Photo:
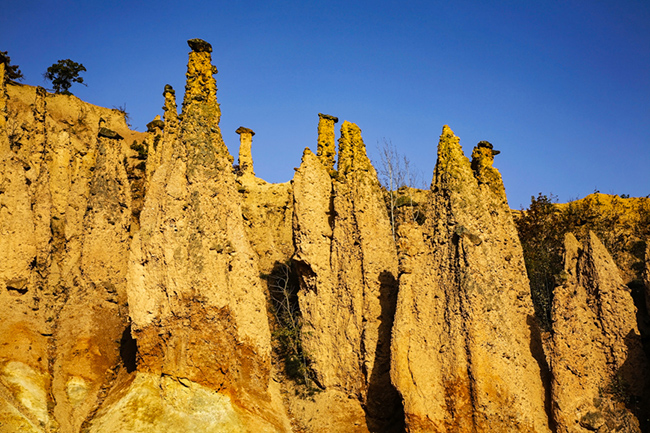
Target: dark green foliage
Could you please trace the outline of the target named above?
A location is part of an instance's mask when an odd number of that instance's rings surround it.
[[[148,153],[145,147],[141,144],[140,144],[136,141],[134,141],[130,146],[131,149],[137,152],[137,154],[136,158],[142,160],[146,160],[148,155]]]
[[[64,60],[60,60],[49,67],[44,75],[44,78],[52,82],[53,88],[56,93],[70,94],[69,89],[73,83],[78,83],[83,84],[84,79],[78,75],[87,70],[84,66],[69,59]]]
[[[302,345],[302,322],[297,295],[299,286],[298,278],[293,265],[290,261],[289,263],[277,263],[270,275],[262,276],[267,280],[270,297],[270,309],[275,319],[272,335],[275,343],[274,348],[276,353],[283,362],[285,374],[297,383],[306,387],[306,394],[312,394],[319,389],[315,387],[313,374],[309,367],[309,358],[304,352]]]
[[[15,81],[19,81],[23,79],[23,75],[18,66],[19,65],[11,65],[11,60],[9,55],[7,51],[0,51],[0,63],[5,63],[5,76],[8,80]]]

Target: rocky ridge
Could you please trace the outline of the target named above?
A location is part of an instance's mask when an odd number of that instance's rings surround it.
[[[492,165],[497,152],[489,142],[479,142],[468,160],[451,128],[444,126],[430,190],[403,189],[396,204],[399,219],[390,219],[387,201],[356,124],[343,121],[337,148],[334,116],[319,114],[317,152],[306,149],[291,183],[269,184],[254,174],[251,129],[241,126],[238,167],[222,140],[210,43],[193,38],[190,47],[186,87],[180,115],[173,88],[164,86],[164,115],[149,123],[146,134],[128,130],[123,113],[87,104],[72,96],[48,94],[44,89],[0,81],[0,302],[5,312],[0,319],[0,432],[179,432],[183,431],[246,432],[454,432],[641,431],[648,413],[647,362],[637,323],[638,312],[611,256],[593,233],[580,242],[568,235],[565,244],[565,269],[553,300],[554,322],[550,332],[541,332],[534,314],[521,248],[499,172]],[[274,306],[280,294],[295,326],[288,330]],[[302,379],[293,378],[287,366],[299,358]],[[645,284],[650,288],[650,254],[647,250]],[[277,271],[286,276],[278,286]]]

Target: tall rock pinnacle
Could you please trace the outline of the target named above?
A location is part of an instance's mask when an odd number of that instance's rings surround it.
[[[540,375],[542,359],[540,341],[534,342],[532,301],[520,246],[509,209],[501,196],[480,186],[480,172],[476,173],[450,128],[445,126],[440,137],[437,162],[430,194],[430,205],[424,225],[409,223],[399,226],[400,286],[393,330],[391,376],[403,399],[407,427],[410,432],[448,432],[463,431],[486,432],[549,432],[548,418],[545,412],[545,394]],[[536,346],[536,359],[530,350]]]
[[[182,121],[180,127],[180,139],[184,145],[178,150],[188,165],[188,176],[214,176],[218,170],[229,170],[232,160],[223,141],[219,126],[221,114],[216,94],[217,90],[216,81],[213,76],[218,71],[211,63],[211,48],[210,44],[199,39],[190,39],[187,44],[193,49],[189,54],[185,91],[182,109]]]
[[[240,126],[235,132],[240,135],[239,162],[239,168],[242,175],[254,175],[252,153],[252,137],[256,134],[251,129]]]
[[[171,85],[165,85],[163,94],[164,98],[164,104],[163,108],[164,112],[164,127],[160,153],[161,153],[160,163],[163,164],[169,163],[174,150],[178,145],[179,131],[180,126],[179,124],[175,91]]]
[[[285,429],[287,422],[279,397],[270,387],[271,361],[271,337],[266,312],[266,300],[259,276],[258,262],[244,229],[240,197],[232,168],[232,158],[224,145],[218,125],[219,109],[216,99],[216,85],[212,75],[216,70],[210,63],[210,45],[201,40],[190,40],[187,82],[179,137],[170,161],[160,166],[152,179],[140,218],[142,229],[134,238],[131,254],[131,283],[129,287],[129,304],[134,337],[138,339],[138,372],[145,382],[159,384],[163,376],[187,381],[197,387],[206,387],[220,393],[224,411],[239,421],[223,426],[224,430],[272,431]],[[165,89],[166,120],[173,121],[172,91]],[[246,414],[244,421],[230,405],[230,397]],[[168,405],[164,397],[155,404]],[[135,394],[143,391],[133,388]]]
[[[338,122],[338,118],[330,115],[319,113],[317,155],[323,165],[329,172],[333,172],[336,157],[335,124]]]

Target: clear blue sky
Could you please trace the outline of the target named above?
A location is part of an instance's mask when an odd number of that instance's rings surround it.
[[[209,1],[201,2],[129,1],[22,1],[4,2],[0,19],[0,50],[6,50],[25,75],[24,84],[49,86],[41,76],[48,66],[65,57],[83,63],[88,71],[83,75],[88,87],[74,85],[70,91],[88,102],[109,107],[125,106],[138,130],[162,111],[164,84],[172,84],[181,104],[188,48],[185,40],[198,37],[212,43],[224,139],[236,158],[239,138],[234,132],[240,125],[254,129],[253,153],[256,175],[272,182],[289,181],[305,147],[314,149],[319,111],[359,124],[371,158],[378,161],[377,145],[386,137],[407,157],[429,184],[435,162],[437,141],[443,125],[448,124],[460,138],[467,155],[479,140],[489,140],[501,153],[494,164],[502,173],[511,207],[528,206],[531,194],[554,193],[562,202],[598,191],[644,197],[650,193],[650,1],[646,0],[386,1]]]

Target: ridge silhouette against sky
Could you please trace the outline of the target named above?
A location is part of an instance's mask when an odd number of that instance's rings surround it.
[[[485,1],[349,1],[307,2],[296,1],[132,2],[46,1],[25,0],[5,3],[0,18],[0,50],[6,50],[25,75],[24,84],[49,86],[41,76],[48,66],[66,57],[86,65],[85,87],[75,84],[70,91],[85,101],[108,107],[126,107],[134,127],[141,131],[162,109],[164,84],[172,84],[181,106],[190,38],[201,38],[211,43],[222,112],[221,130],[233,156],[237,157],[238,137],[235,131],[240,125],[254,129],[253,152],[256,175],[272,183],[290,180],[306,146],[315,151],[319,111],[359,124],[372,161],[379,165],[378,142],[389,139],[422,175],[422,184],[430,184],[436,157],[436,145],[444,123],[458,135],[467,156],[478,141],[488,140],[501,152],[494,164],[502,172],[511,208],[527,207],[531,194],[554,193],[562,202],[598,191],[642,197],[650,193],[650,2],[645,0]]]

